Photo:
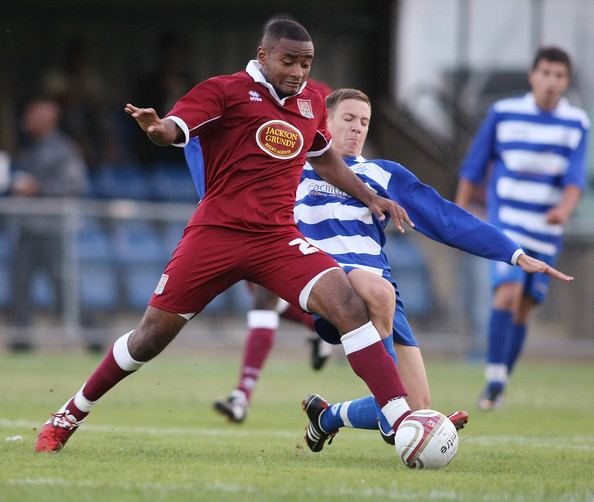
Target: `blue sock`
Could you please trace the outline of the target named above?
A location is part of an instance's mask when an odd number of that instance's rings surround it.
[[[527,329],[525,324],[519,325],[513,325],[512,335],[508,343],[506,358],[506,362],[508,369],[508,373],[510,375],[519,357],[522,352],[526,336]]]
[[[491,364],[506,364],[506,349],[508,337],[511,332],[512,326],[512,315],[511,311],[493,309],[491,315],[489,326],[487,353],[487,362]]]
[[[388,432],[391,428],[387,421],[383,416],[381,409],[372,395],[351,401],[347,401],[333,405],[323,413],[320,421],[323,429],[328,432],[334,431],[341,427],[346,426],[361,429],[367,429],[376,430],[378,427],[378,420],[382,421],[382,429]],[[382,340],[387,351],[396,363],[397,358],[392,337],[391,336]]]
[[[344,426],[362,429],[377,429],[377,421],[376,404],[375,399],[371,396],[367,396],[359,399],[334,404],[323,413],[320,420],[322,428],[326,431],[330,432]]]

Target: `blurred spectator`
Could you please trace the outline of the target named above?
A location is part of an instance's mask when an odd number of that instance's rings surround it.
[[[0,80],[0,195],[4,195],[9,188],[10,178],[10,167],[13,149],[14,149],[14,118],[12,114],[14,107],[6,87]]]
[[[28,103],[24,112],[22,127],[30,142],[20,150],[16,160],[16,168],[12,182],[11,194],[24,197],[56,197],[79,196],[84,193],[86,184],[86,165],[83,157],[75,142],[59,129],[60,105],[55,100],[48,98],[37,98]],[[59,309],[63,299],[64,281],[62,272],[63,246],[62,221],[54,216],[35,215],[20,217],[16,250],[12,262],[12,304],[9,313],[9,322],[15,326],[25,328],[31,323],[31,286],[34,275],[40,271],[45,272],[53,286]],[[8,342],[12,350],[30,350],[33,346],[25,329],[20,329],[17,338]]]
[[[58,101],[62,108],[62,119],[61,123],[65,132],[71,136],[80,146],[86,162],[92,170],[105,161],[109,161],[118,156],[115,139],[108,134],[110,130],[106,86],[99,74],[92,66],[89,59],[88,43],[82,37],[74,37],[65,44],[62,66],[51,69],[45,76],[42,83],[42,92]]]
[[[134,82],[130,101],[143,106],[153,106],[160,116],[165,115],[173,106],[178,99],[193,87],[195,80],[191,71],[190,50],[186,40],[176,33],[172,32],[163,32],[157,37],[155,51],[157,58],[156,64]],[[133,134],[134,150],[138,161],[147,167],[158,162],[166,163],[185,164],[183,149],[172,148],[166,149],[157,147],[150,142],[146,142],[146,135],[136,127]]]

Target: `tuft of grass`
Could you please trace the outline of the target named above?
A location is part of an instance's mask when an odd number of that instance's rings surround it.
[[[510,383],[503,409],[488,413],[475,411],[475,402],[482,386],[482,368],[459,361],[427,361],[435,409],[447,412],[464,407],[472,413],[469,425],[462,431],[458,455],[448,467],[439,471],[409,471],[374,431],[343,430],[319,455],[309,452],[302,439],[306,419],[299,401],[310,392],[319,392],[332,402],[364,396],[368,391],[339,356],[322,372],[311,372],[305,360],[273,354],[257,388],[247,421],[241,425],[227,423],[212,411],[212,401],[226,396],[236,382],[240,354],[174,354],[167,352],[107,393],[61,454],[33,454],[37,430],[48,416],[79,388],[100,359],[80,354],[0,356],[0,500],[4,501],[187,500],[354,500],[585,501],[594,499],[594,383],[591,366],[562,363],[521,364]]]

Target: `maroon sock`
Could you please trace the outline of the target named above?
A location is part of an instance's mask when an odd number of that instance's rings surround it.
[[[393,398],[407,396],[406,391],[400,377],[398,369],[395,363],[386,351],[383,342],[379,341],[366,347],[351,353],[346,356],[353,370],[366,384],[378,403],[381,408]]]
[[[305,325],[311,331],[315,331],[314,327],[314,323],[313,316],[299,308],[296,307],[291,304],[289,304],[286,310],[281,313],[281,317],[285,319]]]
[[[237,388],[245,393],[247,400],[249,401],[261,371],[273,346],[276,330],[265,328],[253,328],[249,331],[244,353],[240,376],[240,380]]]
[[[124,370],[117,364],[113,355],[113,346],[108,353],[93,373],[83,387],[82,392],[85,398],[91,402],[96,401],[121,380],[133,372]],[[65,406],[69,413],[75,416],[77,420],[83,420],[89,413],[79,409],[75,404],[74,397]]]
[[[84,412],[82,411],[77,407],[76,406],[74,402],[74,398],[71,398],[65,406],[66,411],[67,410],[68,414],[72,415],[77,419],[75,420],[80,421],[84,419],[88,414],[88,412]]]

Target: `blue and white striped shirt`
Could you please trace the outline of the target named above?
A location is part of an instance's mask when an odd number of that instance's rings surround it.
[[[513,263],[520,253],[518,245],[493,226],[480,220],[458,206],[444,199],[431,187],[420,182],[417,177],[401,165],[392,161],[345,158],[347,165],[370,187],[380,195],[393,200],[406,209],[417,230],[434,240],[486,258]],[[384,232],[389,219],[380,223],[364,204],[322,179],[310,165],[306,163],[296,197],[295,218],[299,228],[309,242],[333,256],[341,266],[350,266],[367,270],[386,277],[391,275],[390,265],[382,249],[386,240]]]
[[[565,186],[573,185],[583,189],[585,182],[586,147],[589,123],[586,113],[562,98],[554,110],[546,111],[537,107],[533,94],[529,93],[524,96],[500,100],[493,105],[479,130],[461,167],[460,177],[479,185],[487,177],[489,165],[493,163],[487,194],[487,209],[489,221],[503,230],[510,237],[527,249],[550,256],[556,256],[560,249],[563,230],[563,225],[546,223],[546,212],[560,202]]]

